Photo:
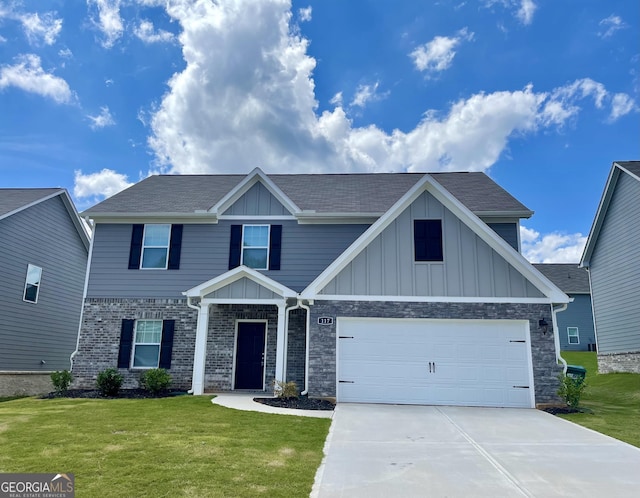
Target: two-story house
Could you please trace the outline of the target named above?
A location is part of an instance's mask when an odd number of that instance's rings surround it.
[[[37,394],[51,390],[50,372],[70,368],[69,357],[76,347],[82,304],[89,245],[89,236],[66,190],[57,188],[39,188],[35,189],[0,189],[0,395]]]
[[[339,401],[529,407],[557,400],[559,344],[554,330],[555,311],[570,299],[519,254],[519,220],[533,213],[482,173],[267,175],[258,169],[246,175],[152,176],[83,213],[95,223],[81,332],[73,369],[77,385],[90,387],[99,371],[118,366],[130,387],[136,386],[141,370],[158,366],[170,369],[176,386],[189,389],[195,394],[225,390],[271,390],[273,380],[295,380],[305,395],[335,398]]]

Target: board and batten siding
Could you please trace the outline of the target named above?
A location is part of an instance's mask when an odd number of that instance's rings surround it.
[[[56,196],[19,212],[0,221],[0,348],[0,371],[45,371],[69,369],[69,357],[75,348],[79,324],[87,258],[87,251],[60,197]],[[43,268],[37,304],[23,301],[25,281],[28,263]]]
[[[204,296],[206,298],[229,299],[277,299],[282,297],[279,295],[251,280],[245,277],[244,277],[236,281]]]
[[[182,297],[182,292],[218,276],[228,271],[231,224],[268,224],[266,220],[222,220],[217,224],[185,224],[183,229],[180,270],[128,270],[132,224],[96,224],[94,244],[87,296],[91,298],[104,297]],[[300,292],[358,237],[365,231],[368,225],[299,225],[295,220],[277,220],[272,223],[282,225],[281,269],[260,272],[295,291]]]
[[[640,351],[640,182],[621,171],[590,261],[590,274],[592,289],[592,295],[599,353],[614,353]]]
[[[246,192],[231,206],[222,214],[227,215],[240,215],[245,216],[268,215],[272,216],[285,215],[292,215],[271,193],[260,181],[254,185]]]
[[[570,303],[565,311],[556,314],[561,350],[576,351],[587,351],[590,344],[596,344],[594,330],[592,308],[590,295],[586,294],[568,294],[574,301]],[[569,344],[567,327],[578,327],[579,339],[579,344]]]
[[[479,297],[543,297],[542,293],[501,257],[487,244],[429,193],[425,192],[404,211],[320,292],[326,295],[442,296]],[[413,223],[415,219],[442,219],[444,262],[414,262]]]

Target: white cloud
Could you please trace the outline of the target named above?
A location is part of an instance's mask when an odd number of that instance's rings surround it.
[[[305,22],[311,21],[312,17],[312,8],[313,7],[309,6],[305,8],[300,8],[298,12],[299,12],[299,17],[300,21]]]
[[[139,39],[148,44],[153,43],[161,43],[172,42],[175,38],[174,34],[162,29],[155,31],[153,23],[147,20],[142,20],[139,25],[134,28],[134,33]]]
[[[122,35],[124,31],[123,23],[120,14],[120,8],[121,0],[86,0],[89,7],[93,6],[97,11],[98,19],[92,18],[92,22],[98,27],[105,37],[101,45],[106,48],[111,48]]]
[[[474,33],[469,33],[466,27],[456,32],[456,36],[452,37],[437,36],[431,41],[423,45],[417,47],[410,55],[417,69],[421,71],[426,71],[430,73],[440,72],[449,68],[456,54],[455,48],[463,41],[468,41],[473,39]]]
[[[618,93],[613,96],[612,101],[612,107],[610,116],[610,120],[613,121],[617,120],[618,118],[627,114],[633,111],[638,111],[638,107],[636,106],[635,102],[629,95],[622,93]]]
[[[385,131],[375,125],[356,127],[346,111],[365,104],[375,92],[375,85],[360,89],[359,96],[344,110],[342,92],[330,99],[334,107],[318,115],[313,72],[316,62],[307,52],[308,41],[291,28],[292,16],[288,0],[236,0],[236,2],[169,3],[168,13],[181,27],[180,39],[186,66],[168,81],[169,89],[157,105],[141,118],[152,128],[148,143],[155,153],[158,171],[177,173],[212,173],[249,171],[258,165],[273,173],[296,171],[392,171],[485,170],[494,164],[506,150],[510,140],[549,127],[561,126],[580,112],[581,99],[588,98],[604,109],[612,99],[602,84],[588,79],[579,80],[549,92],[535,92],[531,84],[522,89],[475,94],[461,98],[440,112],[426,109],[421,121],[408,131]]]
[[[521,226],[520,231],[523,256],[532,263],[578,263],[582,255],[586,243],[587,237],[580,233],[566,234],[555,232],[542,235],[538,231]]]
[[[62,58],[69,59],[73,58],[73,54],[72,51],[68,48],[63,49],[59,50],[58,55]]]
[[[100,114],[93,116],[88,114],[87,117],[91,122],[90,127],[94,130],[103,128],[115,125],[115,121],[112,116],[108,107],[106,106],[102,106]]]
[[[74,180],[74,196],[83,199],[92,199],[96,201],[113,195],[132,185],[128,180],[127,176],[106,168],[98,172],[84,175],[81,170],[76,170]]]
[[[45,72],[42,67],[40,58],[34,54],[25,54],[17,57],[15,65],[5,65],[0,67],[0,89],[11,87],[21,88],[24,91],[37,94],[52,99],[58,103],[68,103],[72,100],[73,96],[69,86],[65,80],[50,73]]]
[[[55,17],[55,13],[49,12],[42,15],[42,17],[37,13],[22,14],[19,17],[28,40],[30,44],[37,45],[41,43],[48,45],[52,45],[56,40],[62,28],[63,20]]]
[[[0,43],[4,43],[7,42],[7,39],[1,35],[0,36]]]
[[[382,94],[377,93],[379,82],[377,82],[372,85],[359,85],[356,90],[356,92],[350,106],[355,107],[363,108],[370,102],[378,101],[384,99],[388,95],[388,91]],[[336,104],[333,102],[337,95],[330,102]],[[340,102],[342,97],[340,92]]]
[[[537,9],[536,3],[532,0],[485,0],[485,7],[491,7],[496,4],[499,4],[512,11],[514,15],[522,24],[527,25],[532,23],[534,14]]]
[[[613,14],[608,17],[604,19],[602,19],[599,23],[602,29],[598,34],[601,38],[606,38],[610,37],[618,31],[627,27],[627,24],[623,22],[622,18]]]

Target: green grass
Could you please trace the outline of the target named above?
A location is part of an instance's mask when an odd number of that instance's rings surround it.
[[[296,497],[309,495],[316,470],[322,460],[322,450],[331,420],[237,411],[211,404],[209,397],[182,396],[174,398],[136,400],[42,399],[28,398],[0,403],[0,472],[75,473],[77,495],[84,497],[170,497],[179,496],[206,497]]]
[[[562,415],[563,418],[634,445],[640,447],[640,374],[623,373],[597,374],[597,366],[596,353],[590,352],[563,352],[562,357],[571,365],[581,365],[587,369],[586,381],[588,386],[582,398],[580,405],[585,411],[581,413]]]

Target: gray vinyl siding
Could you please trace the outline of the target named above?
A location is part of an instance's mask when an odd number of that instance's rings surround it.
[[[353,295],[491,297],[543,297],[542,293],[511,266],[486,243],[429,193],[425,192],[402,213],[377,237],[341,272],[320,292],[326,295]],[[444,262],[414,262],[413,224],[414,219],[442,219]]]
[[[228,270],[230,235],[230,225],[242,223],[236,220],[223,220],[214,225],[185,224],[183,231],[180,270],[128,270],[128,264],[132,226],[125,224],[97,224],[96,228],[87,297],[180,297],[182,292],[220,275]],[[368,225],[299,225],[295,220],[275,221],[282,226],[281,270],[260,272],[299,293],[359,236],[367,229]],[[246,224],[264,224],[266,221],[242,220]]]
[[[241,215],[246,216],[269,215],[289,215],[291,214],[270,192],[261,182],[258,182],[243,195],[231,206],[222,214],[227,215]]]
[[[245,277],[234,282],[205,296],[205,298],[222,298],[245,299],[277,299],[282,297]]]
[[[557,314],[557,321],[561,350],[574,351],[587,351],[589,344],[595,344],[595,336],[591,303],[591,297],[587,294],[570,294],[569,296],[575,300],[567,306],[566,310]],[[579,344],[569,344],[567,327],[577,327],[579,336]]]
[[[521,250],[518,245],[518,223],[487,223],[489,227],[493,229],[496,233],[517,251]]]
[[[640,183],[625,173],[620,174],[590,261],[590,274],[599,353],[614,353],[632,351],[640,351]]]
[[[56,196],[0,221],[0,370],[13,371],[46,371],[66,369],[70,368],[69,357],[75,348],[79,324],[87,256],[87,251],[60,197]],[[23,302],[23,294],[28,263],[43,268],[37,303]]]

